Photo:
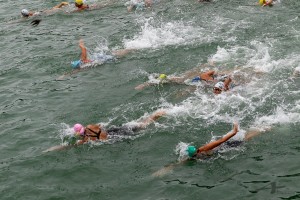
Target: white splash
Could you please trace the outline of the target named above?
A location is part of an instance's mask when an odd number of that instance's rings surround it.
[[[144,19],[139,19],[138,23],[142,24],[140,32],[135,36],[131,39],[124,39],[123,41],[125,49],[134,49],[153,48],[157,48],[170,45],[184,44],[196,38],[201,38],[201,28],[194,27],[193,25],[188,22],[175,21],[173,22],[158,22],[153,19],[155,18],[147,18],[149,19],[142,18]]]

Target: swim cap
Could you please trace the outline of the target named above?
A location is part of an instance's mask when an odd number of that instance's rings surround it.
[[[22,16],[27,17],[29,16],[29,11],[26,9],[22,9],[21,12]]]
[[[259,0],[259,5],[263,5],[265,2],[265,0]]]
[[[194,146],[188,146],[187,148],[188,156],[190,157],[194,156],[194,155],[197,151],[196,147]]]
[[[83,125],[79,124],[76,124],[73,126],[73,131],[74,129],[75,133],[80,133],[80,135],[84,135],[85,127],[84,129]]]
[[[165,74],[160,74],[158,78],[161,79],[166,79],[167,77],[167,75]]]
[[[217,83],[216,83],[214,87],[217,88],[222,89],[220,90],[224,89],[224,83],[223,82],[219,82]]]
[[[83,0],[75,0],[75,3],[78,5],[82,5],[83,4]]]
[[[201,81],[201,80],[200,76],[196,76],[196,77],[192,79],[192,82],[196,82]]]
[[[72,60],[71,65],[73,69],[79,68],[81,64],[81,60],[76,60],[78,61],[73,61]]]

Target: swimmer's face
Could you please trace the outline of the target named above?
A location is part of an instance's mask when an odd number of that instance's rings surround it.
[[[85,136],[82,135],[78,132],[76,132],[75,135],[75,137],[81,138]]]
[[[220,88],[216,87],[213,88],[213,93],[216,94],[221,94],[222,90]]]

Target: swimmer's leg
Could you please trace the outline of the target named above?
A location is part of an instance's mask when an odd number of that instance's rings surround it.
[[[51,152],[54,151],[63,150],[71,147],[72,146],[68,146],[56,145],[58,146],[54,146],[50,148],[48,148],[48,149],[43,151],[43,153]]]
[[[174,164],[170,164],[166,166],[165,166],[159,170],[151,174],[153,175],[150,176],[155,177],[161,177],[173,171],[174,168],[179,164],[181,163],[176,163]]]
[[[122,57],[130,53],[136,49],[122,49],[118,50],[112,51],[112,55],[116,56],[117,57]]]
[[[159,170],[151,174],[153,175],[150,176],[155,177],[161,177],[167,174],[172,172],[174,168],[185,163],[191,159],[187,159],[176,163],[174,163],[170,164],[165,166]]]
[[[66,73],[56,79],[57,81],[61,81],[65,79],[63,78],[65,78],[72,75],[84,70],[86,68],[81,69],[83,68],[77,68],[79,69],[74,69],[72,72],[68,73]]]

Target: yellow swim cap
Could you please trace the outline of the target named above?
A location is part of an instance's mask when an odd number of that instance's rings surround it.
[[[265,0],[259,0],[259,5],[261,5],[262,6],[265,2]]]
[[[160,74],[159,77],[159,79],[166,79],[167,77],[167,75],[165,74]]]
[[[83,4],[83,0],[75,0],[75,3],[78,5],[82,5]]]

